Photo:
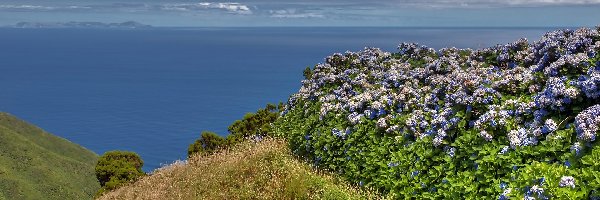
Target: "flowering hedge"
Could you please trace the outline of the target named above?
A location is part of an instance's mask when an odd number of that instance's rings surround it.
[[[400,198],[476,198],[480,199],[563,198],[567,199],[596,198],[600,195],[600,148],[595,140],[600,122],[600,28],[576,30],[561,30],[547,33],[540,40],[530,43],[525,38],[512,43],[479,50],[448,48],[436,50],[415,44],[400,44],[396,53],[384,52],[375,48],[367,48],[359,52],[337,53],[326,58],[326,62],[304,72],[306,77],[298,93],[291,96],[281,117],[273,124],[278,135],[287,138],[294,151],[319,167],[336,172],[362,186],[367,186]]]

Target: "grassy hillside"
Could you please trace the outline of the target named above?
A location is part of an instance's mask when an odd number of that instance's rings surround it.
[[[99,188],[99,184],[94,176],[94,166],[97,159],[97,154],[67,140],[48,133],[39,128],[6,113],[0,113],[0,199],[90,199]]]
[[[266,139],[257,143],[249,141],[240,144],[233,148],[210,155],[199,155],[189,159],[188,163],[182,162],[176,163],[162,168],[136,182],[104,195],[99,199],[353,199],[366,198],[368,194],[360,193],[341,182],[329,176],[313,171],[309,165],[297,160],[291,154],[284,141]]]

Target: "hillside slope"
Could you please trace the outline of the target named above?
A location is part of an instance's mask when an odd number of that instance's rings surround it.
[[[295,159],[291,154],[284,141],[266,139],[257,143],[250,141],[244,142],[231,149],[210,155],[200,155],[190,158],[188,162],[179,162],[162,168],[136,182],[104,195],[99,199],[363,199],[369,195],[360,193],[335,179],[327,175],[320,174],[313,171],[310,166]]]
[[[99,188],[99,184],[94,176],[94,166],[97,159],[96,154],[80,146],[62,138],[50,134],[35,126],[6,113],[0,113],[0,199],[90,199]]]

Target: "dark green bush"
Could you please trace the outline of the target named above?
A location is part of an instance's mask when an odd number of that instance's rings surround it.
[[[312,77],[312,71],[310,67],[306,67],[304,71],[303,70],[303,75],[305,78],[306,79],[311,79]]]
[[[273,135],[272,124],[279,116],[279,111],[283,109],[283,105],[281,102],[279,105],[269,104],[264,108],[260,109],[255,113],[247,113],[241,120],[237,120],[228,127],[229,134],[226,139],[213,132],[207,131],[202,132],[201,137],[188,147],[188,157],[200,152],[205,153],[212,153],[217,150],[240,142],[247,138],[254,136],[263,137],[261,136]]]
[[[133,152],[121,151],[109,151],[102,155],[99,159],[97,163],[95,168],[96,176],[102,187],[99,193],[110,190],[114,189],[123,184],[136,179],[146,174],[142,171],[143,161],[139,155]]]
[[[245,138],[256,135],[261,136],[272,135],[273,130],[271,125],[279,116],[278,110],[282,108],[282,104],[280,102],[279,108],[273,104],[269,104],[264,108],[259,110],[255,113],[249,113],[245,115],[243,119],[237,120],[228,127],[229,134],[227,140],[229,144],[233,144],[241,141]]]
[[[188,149],[188,157],[200,152],[211,153],[225,146],[226,144],[226,140],[222,137],[213,132],[207,131],[203,131],[200,138],[190,145]]]

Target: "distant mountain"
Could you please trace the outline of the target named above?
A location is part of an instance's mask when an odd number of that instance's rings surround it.
[[[67,140],[48,133],[33,125],[19,119],[9,114],[0,112],[0,199],[91,199],[100,186],[95,176],[94,170],[98,155],[82,147]]]
[[[77,22],[74,21],[70,22],[54,22],[50,23],[42,22],[20,22],[11,27],[18,28],[93,28],[97,29],[104,28],[129,29],[140,29],[151,28],[152,26],[133,21],[128,21],[120,23],[114,23],[92,22]]]

